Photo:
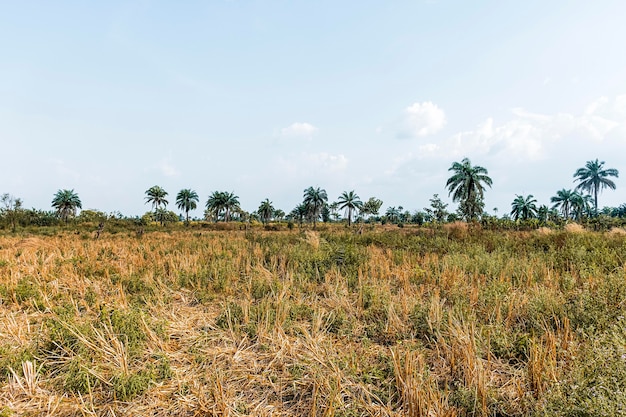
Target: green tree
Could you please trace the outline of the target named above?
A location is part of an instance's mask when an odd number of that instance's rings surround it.
[[[600,162],[597,158],[595,161],[587,161],[585,167],[577,169],[574,174],[575,180],[579,182],[575,190],[581,190],[592,194],[594,202],[594,213],[598,214],[598,195],[605,187],[613,190],[617,189],[615,183],[607,177],[618,177],[619,173],[617,169],[611,168],[604,169],[604,161]]]
[[[275,213],[275,210],[273,206],[271,201],[268,200],[270,199],[264,199],[266,200],[262,201],[257,211],[258,214],[261,220],[264,224],[267,224]]]
[[[383,201],[372,196],[368,201],[365,202],[360,210],[361,214],[368,216],[377,216],[379,213],[379,211],[383,204]]]
[[[325,190],[318,187],[316,188],[310,187],[304,190],[303,199],[304,197],[304,203],[307,208],[308,214],[313,220],[314,224],[314,230],[316,230],[316,225],[317,221],[321,214],[323,208],[326,204],[328,200],[327,194]]]
[[[571,207],[571,212],[573,216],[576,220],[580,220],[584,217],[591,217],[595,215],[595,210],[593,204],[593,197],[589,194],[583,194],[576,192],[574,194],[573,201]]]
[[[11,225],[12,232],[15,232],[17,222],[23,210],[22,207],[22,200],[13,196],[13,195],[6,193],[0,197],[0,201],[4,207],[2,209],[3,214]]]
[[[478,166],[472,166],[469,158],[464,158],[460,163],[455,161],[448,170],[454,173],[447,181],[446,186],[452,196],[454,202],[460,202],[459,207],[459,211],[466,220],[475,220],[482,213],[484,205],[483,201],[484,197],[485,186],[492,187],[492,180],[488,175],[488,171],[484,167]]]
[[[162,206],[165,208],[169,202],[165,198],[168,194],[164,189],[156,185],[151,187],[145,191],[146,197],[145,196],[146,204],[151,203],[152,207],[155,211]]]
[[[449,214],[447,210],[446,211],[448,204],[443,203],[438,194],[434,194],[430,200],[430,208],[425,208],[424,210],[431,219],[439,223],[444,222]]]
[[[552,208],[560,210],[563,216],[566,220],[570,218],[570,211],[578,195],[579,194],[570,189],[563,189],[558,191],[557,191],[556,195],[550,198],[550,200],[553,204]]]
[[[186,218],[186,224],[189,225],[189,211],[197,209],[197,204],[199,201],[199,197],[197,193],[193,190],[189,189],[181,189],[177,195],[176,201],[177,207],[181,210],[185,212]]]
[[[217,222],[222,214],[224,221],[229,222],[231,213],[239,209],[240,208],[239,197],[232,192],[224,192],[214,191],[209,197],[206,204],[207,211],[212,214],[216,222]]]
[[[395,206],[393,207],[388,207],[385,213],[385,215],[388,221],[392,223],[399,223],[401,219],[402,213],[402,207],[396,208]]]
[[[339,196],[338,201],[339,205],[338,208],[343,209],[347,212],[348,226],[352,225],[351,224],[352,212],[360,210],[364,206],[358,195],[353,190],[349,192],[344,192]]]
[[[289,217],[293,219],[297,219],[299,226],[299,228],[301,228],[304,220],[308,214],[308,208],[306,204],[303,203],[298,205],[290,212]]]
[[[525,197],[517,195],[511,205],[512,207],[511,213],[510,213],[514,220],[526,220],[537,217],[537,207],[536,205],[537,201],[532,194]]]
[[[78,195],[73,190],[62,189],[64,190],[58,190],[54,197],[52,201],[52,206],[56,211],[57,215],[67,223],[70,216],[75,216],[77,209],[82,208],[82,204],[80,199]]]

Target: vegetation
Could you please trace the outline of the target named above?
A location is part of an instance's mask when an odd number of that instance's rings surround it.
[[[58,190],[54,197],[52,201],[52,206],[56,211],[57,215],[67,223],[69,218],[75,216],[77,209],[82,208],[82,204],[80,199],[78,195],[72,190],[62,189],[64,190]]]
[[[341,195],[338,200],[338,209],[346,209],[347,216],[348,226],[351,226],[352,212],[360,210],[364,206],[358,195],[354,191],[346,192],[344,191]]]
[[[320,188],[310,187],[304,190],[304,199],[303,203],[307,210],[307,214],[313,221],[314,229],[317,229],[317,222],[328,200],[327,194],[325,190]]]
[[[464,218],[468,220],[475,220],[482,214],[484,206],[483,200],[484,196],[485,186],[491,187],[492,183],[492,179],[488,176],[488,171],[484,167],[478,166],[472,166],[469,158],[465,158],[460,162],[454,162],[448,171],[452,171],[453,175],[447,181],[446,186],[452,196],[454,202],[460,202],[459,211]]]
[[[618,177],[619,173],[617,169],[611,168],[604,169],[604,161],[600,162],[596,159],[595,161],[587,161],[585,167],[579,169],[574,173],[575,181],[580,182],[575,189],[589,192],[593,195],[594,203],[594,213],[598,214],[598,195],[601,190],[605,188],[609,188],[615,190],[616,186],[614,182],[607,177]]]
[[[178,194],[176,200],[177,207],[185,212],[186,223],[189,224],[189,211],[197,209],[197,203],[199,202],[199,198],[198,194],[194,191],[190,189],[182,189]]]
[[[26,233],[0,235],[0,399],[5,415],[191,415],[196,414],[314,416],[390,415],[525,416],[620,415],[624,411],[626,336],[623,323],[626,312],[624,232],[596,232],[573,228],[548,231],[492,231],[478,224],[453,223],[435,227],[367,228],[361,235],[333,225],[318,225],[319,231],[264,231],[261,226],[244,231],[213,231],[199,227],[200,223],[213,227],[230,225],[192,222],[189,226],[148,227],[140,238],[132,230],[109,227],[96,240],[78,224]]]

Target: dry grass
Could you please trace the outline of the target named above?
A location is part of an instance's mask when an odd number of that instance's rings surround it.
[[[544,247],[563,244],[553,233],[532,237],[510,234],[505,241],[527,246],[528,239],[546,239],[537,254],[486,242],[491,252],[480,249],[484,243],[464,242],[469,239],[467,225],[455,224],[431,238],[414,233],[370,232],[361,237],[337,232],[264,232],[232,231],[149,233],[141,237],[103,234],[98,240],[72,234],[49,237],[0,237],[0,402],[11,415],[90,416],[139,415],[165,416],[206,415],[233,416],[403,416],[525,415],[540,409],[572,364],[584,337],[572,330],[567,312],[558,311],[559,301],[584,288],[601,290],[601,284],[591,276],[571,275],[580,266],[571,258],[562,270]]]

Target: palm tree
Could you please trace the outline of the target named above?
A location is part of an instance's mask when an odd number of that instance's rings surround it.
[[[308,208],[308,212],[313,219],[314,223],[314,230],[316,230],[316,226],[317,220],[321,213],[322,207],[327,203],[328,199],[325,189],[317,188],[310,187],[304,190],[304,205]]]
[[[212,214],[215,222],[218,222],[220,213],[222,211],[224,198],[223,197],[223,193],[218,191],[214,191],[209,197],[206,203],[206,207],[208,212]]]
[[[359,196],[354,191],[346,192],[344,191],[338,198],[339,209],[344,209],[347,211],[348,227],[350,227],[351,223],[352,211],[360,210],[363,206],[363,202],[361,201]]]
[[[398,223],[400,220],[401,212],[401,208],[399,209],[395,207],[388,207],[386,211],[385,215],[390,222],[393,223]]]
[[[593,197],[589,194],[581,194],[575,191],[571,208],[573,216],[576,220],[580,220],[581,218],[586,216],[588,217],[592,216],[596,213],[593,209]]]
[[[512,209],[511,213],[510,213],[514,220],[517,220],[521,218],[521,220],[527,220],[533,218],[537,216],[537,207],[536,205],[537,201],[532,194],[525,197],[516,194],[516,197],[512,203]]]
[[[231,212],[239,208],[239,197],[230,192],[224,192],[214,191],[209,197],[206,204],[207,210],[213,214],[216,222],[218,221],[221,213],[223,212],[224,219],[227,223],[229,221]]]
[[[452,196],[454,202],[460,202],[459,210],[468,220],[472,220],[478,217],[481,213],[484,205],[483,201],[485,185],[492,187],[492,180],[488,175],[488,171],[484,167],[478,166],[472,166],[469,158],[464,158],[460,163],[455,161],[448,170],[454,173],[447,181],[446,186]]]
[[[223,205],[225,213],[224,218],[227,223],[230,219],[230,213],[240,209],[239,197],[232,192],[223,192]]]
[[[299,229],[300,227],[301,229],[304,218],[307,216],[308,212],[308,208],[306,204],[303,203],[298,205],[291,211],[289,215],[291,218],[295,218],[297,219],[299,224]]]
[[[145,192],[146,196],[146,204],[151,202],[152,207],[155,211],[162,206],[165,208],[169,202],[165,198],[168,194],[164,189],[159,186],[155,185],[150,188]]]
[[[614,182],[607,177],[618,177],[619,173],[617,169],[611,168],[604,169],[603,166],[605,161],[599,162],[597,158],[595,161],[587,161],[585,167],[577,169],[575,173],[574,172],[575,181],[580,181],[576,189],[586,191],[592,194],[594,199],[594,211],[596,215],[598,212],[598,195],[601,190],[605,188],[609,188],[615,190],[616,186]]]
[[[56,209],[57,215],[63,219],[67,224],[69,216],[75,216],[76,210],[82,208],[82,204],[80,199],[78,195],[72,190],[63,189],[56,192],[52,201],[52,207]]]
[[[261,220],[264,224],[267,224],[273,215],[275,211],[274,206],[273,208],[272,202],[269,201],[269,199],[265,199],[265,200],[261,202],[261,204],[258,209],[257,212]]]
[[[576,199],[578,195],[575,191],[563,189],[556,192],[556,196],[551,197],[550,201],[553,203],[553,209],[560,209],[562,214],[566,220],[570,218],[570,210]]]
[[[199,202],[199,198],[198,194],[194,191],[190,189],[183,189],[178,193],[176,201],[177,207],[181,210],[185,211],[186,217],[186,224],[189,225],[189,211],[197,209],[197,202]]]

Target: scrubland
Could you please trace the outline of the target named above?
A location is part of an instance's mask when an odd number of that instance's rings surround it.
[[[458,224],[435,228],[366,228],[361,235],[341,227],[317,231],[221,231],[177,230],[149,231],[138,237],[134,232],[102,233],[97,240],[91,233],[66,231],[0,236],[0,416],[448,416],[626,416],[626,238],[622,232],[604,233],[579,230],[489,231]]]

